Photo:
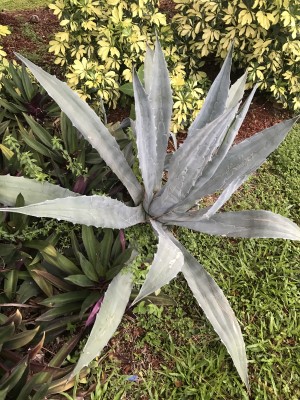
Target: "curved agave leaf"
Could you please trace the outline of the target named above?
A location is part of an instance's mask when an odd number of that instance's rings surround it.
[[[158,243],[157,253],[155,254],[153,262],[148,273],[145,281],[138,295],[132,304],[133,305],[148,295],[154,292],[171,281],[181,270],[184,260],[182,253],[170,238],[168,234],[164,231],[161,224],[151,219],[151,224],[157,233],[159,242]]]
[[[193,123],[191,125],[188,132],[189,135],[197,135],[197,131],[220,116],[224,112],[229,93],[231,65],[232,61],[233,45],[231,45],[227,56],[218,75],[214,81],[207,95],[204,103],[201,109]]]
[[[85,138],[99,153],[101,157],[123,183],[137,205],[141,200],[142,192],[142,188],[126,160],[115,139],[110,133],[93,110],[80,98],[78,94],[70,89],[67,84],[62,82],[55,77],[49,74],[16,52],[17,57],[28,67],[35,77],[68,117]]]
[[[202,174],[197,181],[195,187],[195,191],[199,191],[214,175],[222,161],[223,161],[228,153],[237,134],[244,120],[249,108],[257,87],[257,85],[255,85],[251,93],[247,99],[241,110],[233,123],[226,134],[219,148],[216,152],[212,159],[206,166]],[[190,194],[182,202],[178,203],[174,210],[185,211],[194,206],[195,202],[192,194]]]
[[[133,78],[133,82],[135,102],[136,119],[135,124],[136,140],[138,152],[139,163],[144,183],[146,196],[145,207],[146,209],[153,197],[153,193],[156,180],[156,176],[155,172],[157,168],[157,153],[155,132],[154,117],[148,97],[135,71],[134,70]]]
[[[169,136],[173,102],[171,86],[167,66],[162,49],[158,40],[156,40],[152,68],[152,80],[150,88],[149,97],[150,102],[153,112],[155,128],[155,139],[153,138],[156,144],[156,151],[157,155],[155,175],[156,181],[154,188],[156,192],[160,189]]]
[[[269,211],[259,210],[249,210],[251,211],[225,212],[214,214],[211,218],[207,219],[197,212],[193,221],[192,217],[192,212],[188,214],[187,221],[183,221],[183,215],[180,221],[173,220],[165,223],[169,225],[174,225],[183,226],[194,230],[213,235],[218,235],[231,237],[252,238],[278,238],[294,240],[300,240],[300,228],[293,222],[287,218]]]
[[[29,215],[37,217],[45,217],[54,218],[58,220],[63,220],[78,224],[91,225],[97,227],[120,229],[128,227],[145,221],[145,216],[141,205],[136,207],[129,207],[117,200],[104,196],[93,195],[95,196],[89,196],[67,197],[60,199],[48,200],[44,202],[16,208],[0,208],[0,211],[6,211]]]
[[[227,100],[226,101],[225,108],[227,109],[235,107],[242,99],[244,94],[245,86],[247,78],[247,72],[246,72],[230,87]]]
[[[150,48],[148,44],[146,44],[146,50],[144,64],[144,76],[145,90],[148,95],[150,94],[150,91],[154,76],[153,71],[153,63],[154,51]]]
[[[205,170],[206,166],[210,162],[220,146],[230,127],[237,111],[237,107],[227,111],[222,115],[208,124],[203,128],[197,131],[197,135],[188,136],[184,143],[173,155],[170,162],[168,180],[166,184],[158,195],[153,201],[150,208],[152,215],[160,215],[175,207],[179,203],[185,199]]]
[[[264,130],[236,145],[231,148],[224,159],[219,165],[214,174],[204,185],[199,188],[197,184],[186,199],[186,209],[191,207],[197,201],[201,198],[216,192],[231,185],[232,189],[231,194],[258,168],[261,166],[266,159],[279,145],[284,139],[298,118],[299,117],[284,121]]]
[[[21,193],[24,199],[26,205],[42,202],[48,200],[73,196],[78,196],[78,194],[73,192],[69,190],[53,184],[46,182],[40,182],[29,179],[22,177],[18,177],[7,175],[0,175],[0,203],[10,206],[14,206],[16,201],[17,196]]]
[[[247,360],[244,341],[239,324],[229,303],[222,291],[213,279],[198,262],[194,257],[190,255],[184,247],[180,243],[176,241],[178,246],[184,255],[184,265],[182,269],[183,274],[198,303],[203,310],[206,316],[212,325],[214,329],[226,347],[243,382],[244,382],[249,391],[248,373],[247,370]]]
[[[97,356],[98,356],[115,332],[122,318],[129,300],[132,288],[132,274],[128,272],[126,273],[121,271],[112,281],[106,292],[100,309],[97,315],[96,320],[86,344],[80,356],[78,363],[72,373],[71,377],[77,374]]]

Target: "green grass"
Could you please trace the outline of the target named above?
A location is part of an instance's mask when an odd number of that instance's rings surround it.
[[[46,7],[52,1],[46,0],[29,0],[31,1],[25,0],[1,0],[0,11],[3,10],[8,10],[12,11],[30,9],[34,9],[40,7]]]
[[[300,247],[299,243],[281,240],[237,240],[214,237],[180,229],[177,234],[182,243],[192,252],[213,276],[229,300],[241,324],[245,339],[249,361],[250,380],[252,393],[251,400],[298,400],[300,396],[300,316],[299,273]],[[162,314],[158,312],[138,313],[135,321],[125,319],[99,367],[93,368],[89,383],[99,381],[91,400],[114,399],[163,399],[236,400],[247,399],[247,395],[228,354],[194,300],[183,279],[180,277],[163,290],[176,300],[177,306],[164,308]],[[265,208],[287,216],[299,224],[300,220],[299,204],[300,192],[300,125],[290,133],[288,138],[253,178],[249,180],[227,205],[228,209]],[[127,356],[132,367],[131,372],[139,377],[139,382],[129,382],[121,368]],[[138,335],[133,334],[137,328],[142,332]]]

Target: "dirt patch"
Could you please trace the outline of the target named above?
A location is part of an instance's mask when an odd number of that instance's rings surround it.
[[[12,33],[2,39],[2,44],[10,59],[15,59],[14,52],[18,52],[27,57],[34,62],[38,62],[43,67],[47,67],[47,71],[51,65],[51,71],[55,70],[54,55],[48,52],[48,43],[53,38],[55,33],[59,30],[59,23],[57,18],[48,8],[39,8],[39,9],[10,12],[0,12],[0,24],[7,25]]]

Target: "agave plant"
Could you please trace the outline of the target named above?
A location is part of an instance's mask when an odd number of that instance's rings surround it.
[[[0,176],[0,202],[12,207],[15,197],[21,192],[25,200],[25,206],[0,209],[39,217],[49,217],[91,226],[122,229],[138,224],[151,224],[158,238],[157,253],[134,304],[160,288],[182,272],[192,292],[227,349],[242,380],[249,389],[245,346],[239,325],[233,311],[223,293],[213,279],[196,260],[173,236],[168,226],[177,225],[214,235],[248,238],[252,237],[300,240],[300,228],[289,219],[268,211],[218,212],[231,195],[282,141],[296,120],[288,120],[269,128],[234,146],[234,139],[250,105],[254,90],[240,109],[246,78],[245,73],[230,89],[231,49],[218,76],[212,86],[202,109],[190,127],[186,141],[168,160],[168,178],[165,184],[162,180],[164,171],[172,107],[172,99],[168,71],[161,47],[157,41],[154,51],[147,49],[144,72],[145,88],[140,82],[135,72],[133,80],[136,112],[136,121],[132,124],[136,137],[139,162],[143,185],[137,179],[113,137],[94,112],[65,84],[21,56],[19,57],[45,89],[123,183],[131,196],[134,204],[126,204],[106,196],[81,196],[49,183],[41,183],[22,178],[7,176]],[[113,279],[107,290],[90,336],[73,373],[77,373],[101,352],[117,328],[125,311],[133,285],[133,277],[130,268],[126,268]],[[198,209],[197,201],[205,196],[222,191],[213,206]]]

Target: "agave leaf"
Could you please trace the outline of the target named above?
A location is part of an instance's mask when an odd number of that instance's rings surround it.
[[[256,84],[252,91],[235,120],[229,129],[220,146],[216,153],[211,160],[207,165],[204,170],[201,176],[199,177],[195,186],[195,190],[199,191],[214,175],[219,166],[226,156],[241,126],[247,113],[256,90],[257,87]],[[195,200],[192,195],[190,195],[176,206],[175,210],[185,211],[190,208],[195,204]]]
[[[52,76],[22,56],[16,53],[19,59],[25,64],[48,93],[56,102],[62,110],[69,118],[73,124],[99,153],[101,157],[117,176],[128,190],[136,204],[141,201],[142,188],[126,160],[115,139],[110,133],[93,110],[81,99],[77,93],[73,91],[64,83],[59,80],[54,76]]]
[[[235,107],[242,99],[244,94],[245,86],[247,78],[247,72],[246,72],[230,87],[227,100],[226,103],[225,108],[228,109]]]
[[[157,233],[159,242],[158,243],[157,253],[155,255],[154,259],[141,290],[131,305],[134,305],[145,297],[153,293],[171,281],[181,270],[184,260],[183,254],[170,238],[168,234],[164,231],[161,224],[151,219],[151,224]]]
[[[153,80],[153,63],[154,51],[150,48],[148,44],[146,44],[146,51],[144,63],[144,76],[145,90],[148,95],[150,94],[150,91]]]
[[[232,57],[233,49],[233,45],[231,45],[228,54],[218,75],[214,81],[208,93],[204,103],[201,109],[196,118],[189,128],[188,134],[191,135],[197,134],[197,130],[202,129],[205,125],[219,117],[224,112],[226,104],[228,97],[230,82],[230,76]]]
[[[48,217],[71,222],[74,224],[84,224],[89,226],[115,228],[120,229],[144,222],[145,218],[144,213],[141,206],[135,207],[129,207],[117,200],[104,196],[93,195],[95,196],[89,196],[67,197],[59,199],[49,200],[39,203],[17,208],[0,208],[0,211],[6,211],[19,213],[39,217]]]
[[[202,216],[197,218],[197,216],[193,222],[190,217],[189,221],[172,221],[172,224],[187,227],[187,228],[213,235],[218,235],[231,237],[254,238],[278,238],[294,240],[300,240],[300,228],[293,222],[287,218],[269,211],[261,210],[248,210],[250,211],[225,212],[214,214],[211,218],[207,219]],[[191,217],[192,213],[189,214]]]
[[[138,152],[139,163],[145,187],[146,203],[147,205],[152,200],[156,177],[155,172],[157,168],[157,154],[155,132],[154,117],[148,97],[134,70],[133,78],[133,82],[135,102],[136,122],[135,124],[136,140]]]
[[[57,185],[51,184],[47,182],[40,182],[29,179],[22,177],[16,177],[8,175],[0,175],[0,203],[10,206],[14,206],[17,196],[21,193],[24,199],[26,205],[34,204],[37,203],[58,198],[62,198],[72,196],[78,196],[77,194],[67,189],[61,187]]]
[[[162,177],[167,147],[168,143],[173,102],[172,97],[172,93],[168,69],[167,66],[162,49],[158,40],[156,40],[155,49],[153,56],[153,61],[151,69],[151,83],[149,95],[150,104],[153,112],[155,129],[155,138],[153,137],[153,142],[156,142],[156,154],[157,158],[155,164],[156,169],[155,174],[155,185],[154,190],[158,191],[161,186]],[[151,133],[154,137],[154,132]]]
[[[236,183],[240,182],[240,184],[246,180],[258,167],[262,165],[270,153],[274,151],[284,139],[289,131],[297,120],[297,117],[292,119],[284,121],[270,128],[264,130],[236,145],[231,148],[216,170],[213,176],[200,188],[196,185],[194,190],[189,195],[186,199],[186,207],[191,207],[196,201],[205,196],[216,192],[232,184],[232,188],[237,189]]]
[[[116,330],[121,320],[127,306],[132,288],[132,274],[128,272],[126,273],[122,271],[113,279],[106,292],[100,309],[97,315],[96,320],[86,344],[80,356],[78,363],[72,373],[71,377],[77,374],[97,356],[98,356]]]
[[[152,214],[158,216],[175,207],[179,203],[185,199],[203,173],[222,142],[234,118],[237,108],[227,111],[215,120],[206,125],[205,127],[198,131],[198,134],[188,137],[184,143],[173,155],[170,162],[168,180],[158,197],[154,199],[150,208]]]
[[[212,325],[214,329],[226,347],[242,380],[249,390],[247,366],[247,359],[245,350],[245,346],[240,327],[232,309],[223,292],[213,279],[197,261],[193,256],[191,256],[181,244],[177,242],[179,247],[184,255],[184,265],[182,269],[183,274],[198,303],[203,310],[206,316]]]
[[[245,103],[241,112],[237,117],[235,122],[232,126],[229,131],[229,135],[227,135],[220,148],[217,154],[209,165],[204,173],[197,182],[197,190],[200,190],[201,187],[211,179],[219,166],[226,156],[233,141],[247,113],[251,103],[253,97],[257,87],[256,84],[250,95]],[[215,214],[225,203],[238,188],[247,179],[248,175],[247,176],[241,175],[243,176],[239,176],[231,182],[229,184],[219,197],[215,203],[211,206],[203,216],[203,218],[208,218]],[[194,204],[189,204],[189,200],[187,198],[182,206],[190,208]]]

